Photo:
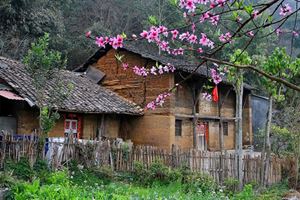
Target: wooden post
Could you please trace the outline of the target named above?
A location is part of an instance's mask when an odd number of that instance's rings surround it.
[[[272,116],[272,108],[273,100],[272,95],[270,95],[269,100],[268,116],[266,130],[265,141],[265,145],[266,156],[264,162],[264,168],[263,181],[263,185],[267,185],[268,183],[268,177],[270,165],[271,148],[270,135],[271,130]]]
[[[242,147],[243,143],[243,131],[242,120],[243,100],[243,82],[242,73],[238,68],[237,73],[237,75],[238,79],[235,86],[236,94],[236,142],[235,147],[236,163],[235,163],[237,171],[236,177],[238,178],[240,184],[239,185],[240,190],[242,188],[243,180],[243,170],[242,166],[243,162],[243,151]]]

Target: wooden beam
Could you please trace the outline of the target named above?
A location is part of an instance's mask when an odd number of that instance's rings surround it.
[[[199,119],[205,119],[216,120],[220,120],[220,117],[218,116],[209,116],[201,115],[197,113],[197,114],[194,115]],[[175,117],[182,118],[192,118],[195,116],[191,114],[181,114],[177,113],[176,115],[175,113]],[[234,117],[222,117],[222,120],[227,121],[233,121],[237,119]]]

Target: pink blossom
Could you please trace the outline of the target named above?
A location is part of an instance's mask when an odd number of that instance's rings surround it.
[[[230,42],[231,41],[231,37],[232,37],[230,33],[230,32],[225,33],[227,34],[222,34],[219,36],[219,40],[224,43],[226,42]]]
[[[211,2],[210,7],[211,8],[215,8],[216,6],[217,5],[213,2]]]
[[[171,31],[172,35],[172,40],[176,39],[179,33],[179,31],[177,30],[173,30]]]
[[[143,38],[147,38],[148,34],[148,33],[145,29],[141,34],[140,32],[140,36]]]
[[[165,92],[163,93],[158,95],[156,99],[155,100],[148,103],[146,107],[146,109],[151,110],[155,110],[157,106],[162,106],[165,101],[167,97],[171,96],[171,93],[167,92]]]
[[[212,97],[211,94],[210,94],[206,92],[202,94],[202,98],[206,100],[207,101],[212,101]]]
[[[166,38],[168,35],[168,29],[164,26],[161,25],[161,27],[160,25],[158,29],[159,33],[160,33],[164,35]]]
[[[279,15],[280,14],[282,16],[286,16],[286,15],[291,13],[292,11],[292,10],[291,6],[287,3],[287,4],[281,6],[280,11]]]
[[[201,33],[201,38],[199,42],[201,45],[206,46],[207,46],[209,40],[206,35],[207,34]]]
[[[203,49],[202,48],[198,48],[197,51],[199,53],[203,53]]]
[[[160,65],[158,67],[158,72],[159,74],[163,74],[164,72],[163,67],[164,66]]]
[[[137,75],[146,77],[148,74],[148,72],[145,67],[141,67],[135,66],[133,68],[133,72]]]
[[[180,47],[181,48],[175,49],[173,49],[172,52],[173,55],[183,55],[184,53],[184,49]]]
[[[169,43],[165,41],[162,41],[158,43],[161,50],[164,51],[169,51]]]
[[[91,35],[91,31],[89,31],[85,33],[85,35],[88,39]]]
[[[211,49],[214,48],[214,42],[213,42],[209,39],[207,38],[206,34],[202,33],[201,34],[201,38],[199,42],[199,44],[203,45],[204,46],[210,47]]]
[[[248,36],[253,37],[254,37],[254,35],[253,31],[249,31],[248,33],[247,31]]]
[[[292,33],[294,37],[298,37],[299,35],[299,33],[295,31],[292,32]]]
[[[103,37],[96,37],[96,41],[95,42],[98,46],[99,47],[105,47],[106,43],[107,43]]]
[[[188,41],[192,44],[198,43],[197,42],[197,36],[193,34],[191,34],[188,39]]]
[[[125,70],[127,70],[129,65],[127,64],[129,63],[122,63],[122,68]]]
[[[169,63],[167,63],[167,65],[169,68],[170,72],[174,72],[175,71],[175,67]]]
[[[199,18],[200,23],[203,23],[205,20],[210,18],[210,12],[209,11],[205,12],[205,13],[201,15],[200,20]]]
[[[252,15],[253,19],[256,19],[258,17],[259,11],[257,10],[253,10]]]
[[[211,75],[214,83],[217,85],[222,81],[221,74],[218,74],[217,70],[213,69],[210,69]]]
[[[117,35],[117,37],[115,37],[111,38],[111,42],[110,40],[111,43],[110,43],[114,49],[121,48],[123,47],[123,37],[121,35]]]
[[[281,36],[280,35],[282,32],[283,31],[279,28],[278,27],[275,31],[277,36]]]
[[[150,70],[150,73],[154,75],[157,75],[156,70],[157,72],[157,68],[154,66],[152,66]]]
[[[210,21],[212,25],[217,25],[219,21],[220,18],[219,15],[215,15],[215,16],[210,17]]]
[[[216,0],[216,4],[217,3],[219,7],[223,7],[225,5],[226,1],[227,0]]]
[[[152,101],[148,103],[146,107],[146,109],[151,110],[155,110],[156,108],[155,102],[153,101]]]
[[[191,27],[193,34],[195,32],[196,26],[194,22]]]
[[[185,7],[188,11],[189,12],[194,12],[196,8],[194,1],[195,0],[186,0],[186,4]]]
[[[190,35],[190,33],[188,32],[184,33],[183,33],[179,35],[179,39],[183,41],[183,40],[188,38]]]

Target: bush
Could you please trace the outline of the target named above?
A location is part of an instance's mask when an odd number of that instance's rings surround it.
[[[21,157],[19,162],[15,162],[10,160],[6,161],[6,162],[4,165],[4,170],[7,171],[12,171],[12,174],[18,178],[18,179],[27,180],[25,181],[32,180],[34,176],[35,175],[33,170],[30,165],[28,159],[23,157],[22,159]]]
[[[142,163],[138,162],[134,162],[134,173],[133,175],[134,181],[145,186],[150,186],[154,184],[158,184],[159,185],[161,184],[166,185],[172,183],[170,182],[178,181],[182,176],[181,172],[178,170],[173,170],[164,165],[161,161],[157,160],[156,161],[152,163],[148,170]]]
[[[234,193],[238,190],[239,182],[240,181],[234,178],[228,178],[224,180],[224,188],[225,186],[224,190],[225,188],[224,192],[229,195],[231,196]]]
[[[253,186],[250,184],[246,185],[245,185],[243,189],[240,193],[238,193],[235,195],[234,196],[232,199],[235,200],[250,200],[255,198],[255,195],[253,190]]]
[[[107,184],[111,182],[114,178],[114,173],[110,166],[103,166],[99,168],[92,169],[92,173],[93,173],[95,177],[102,180],[104,184]]]
[[[213,192],[217,189],[217,185],[213,178],[210,175],[196,172],[198,173],[191,173],[185,176],[183,183],[185,184],[185,191],[188,192],[199,192],[199,191],[204,193]]]
[[[33,169],[36,177],[38,177],[40,179],[41,183],[44,183],[49,175],[50,171],[50,169],[49,169],[46,161],[41,159],[38,159],[33,166]]]
[[[16,180],[12,177],[12,173],[6,172],[8,171],[2,171],[4,172],[0,172],[0,188],[9,188],[14,185],[15,181]]]

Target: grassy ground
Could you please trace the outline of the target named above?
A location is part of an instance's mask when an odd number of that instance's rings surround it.
[[[93,169],[88,169],[75,165],[61,171],[52,172],[48,170],[45,164],[41,162],[32,169],[27,166],[26,162],[22,162],[18,164],[8,163],[8,168],[4,171],[0,172],[0,187],[8,187],[11,189],[7,196],[7,199],[25,200],[28,199],[62,199],[74,200],[77,199],[102,199],[106,200],[121,199],[135,200],[144,199],[179,200],[183,199],[212,200],[221,200],[225,199],[240,200],[279,200],[287,190],[286,184],[282,184],[263,190],[259,190],[252,185],[246,185],[242,191],[238,192],[234,191],[232,183],[222,187],[216,185],[211,178],[205,175],[193,174],[183,174],[187,172],[170,171],[160,164],[156,164],[148,170],[137,167],[138,170],[134,173],[113,173],[109,168]]]

